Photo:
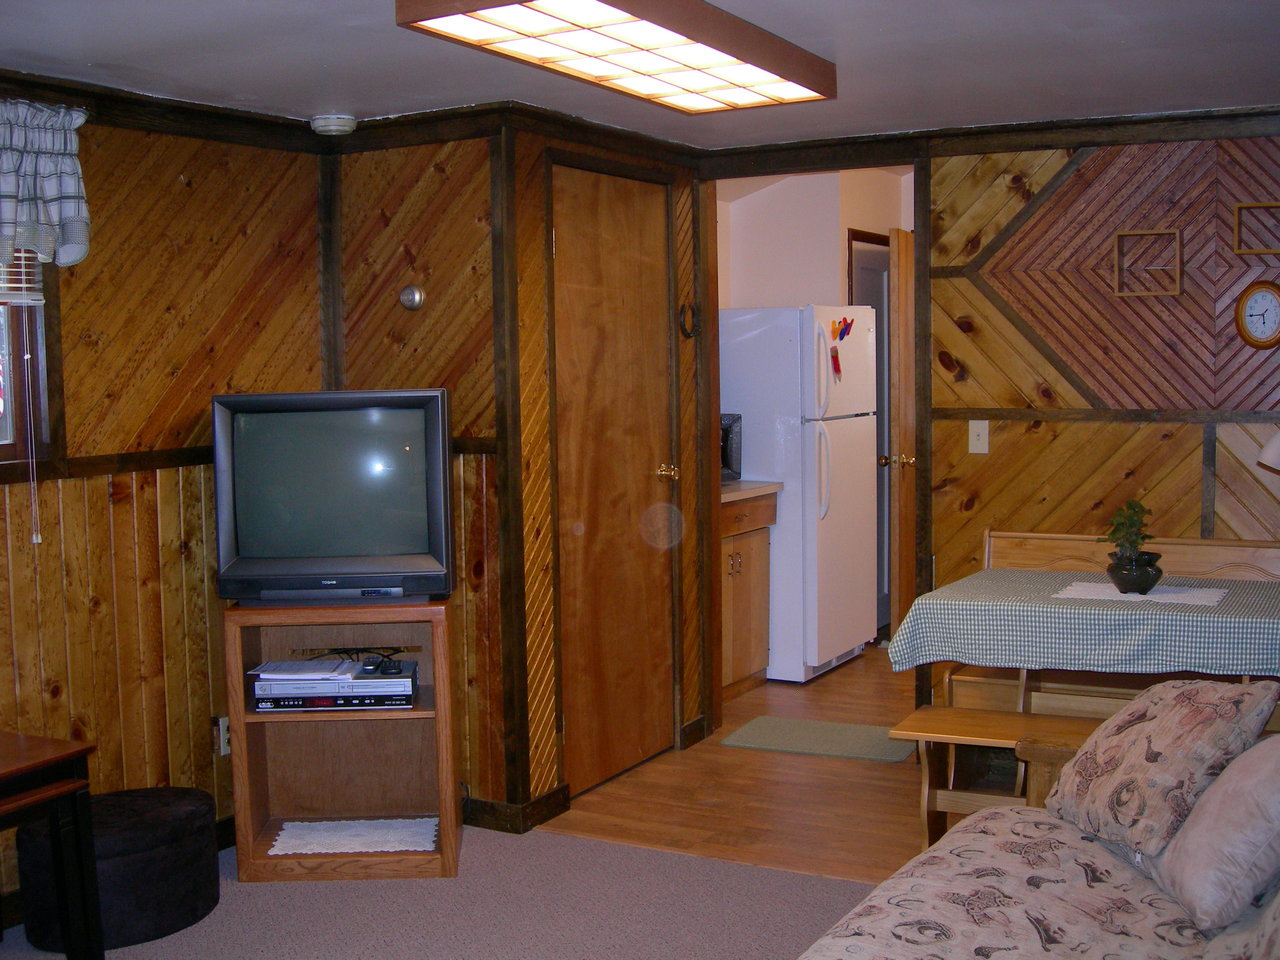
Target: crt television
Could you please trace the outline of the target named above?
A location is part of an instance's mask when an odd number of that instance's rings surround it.
[[[398,598],[445,599],[453,587],[448,397],[445,389],[221,395],[212,399],[219,596],[244,602],[363,602]]]

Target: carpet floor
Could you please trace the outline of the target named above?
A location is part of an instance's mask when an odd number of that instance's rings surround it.
[[[796,957],[871,890],[868,885],[538,831],[520,836],[465,827],[457,879],[242,883],[235,879],[234,850],[220,853],[221,901],[199,924],[160,940],[107,952],[109,960],[496,960],[785,960]],[[0,957],[28,960],[53,956],[28,946],[21,928],[12,928],[0,943]]]

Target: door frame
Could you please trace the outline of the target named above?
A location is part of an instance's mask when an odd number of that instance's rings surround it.
[[[678,176],[670,170],[648,167],[561,148],[548,148],[543,155],[545,189],[547,330],[549,416],[552,584],[555,597],[553,620],[556,654],[555,679],[557,729],[559,734],[558,765],[563,775],[563,700],[562,589],[559,548],[559,473],[557,437],[554,274],[555,226],[553,214],[553,169],[559,165],[602,175],[638,180],[663,186],[665,195],[667,279],[666,303],[667,323],[667,350],[671,377],[668,386],[670,448],[667,455],[672,463],[679,463],[681,446],[679,407],[679,376],[676,257],[674,189]],[[669,641],[672,670],[672,743],[679,749],[682,745],[683,671],[683,606],[682,571],[687,539],[683,536],[670,550],[672,597]],[[680,483],[672,483],[672,505],[683,514]],[[704,675],[709,668],[704,654]]]

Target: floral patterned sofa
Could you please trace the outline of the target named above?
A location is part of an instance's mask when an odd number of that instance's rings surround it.
[[[1043,809],[1021,806],[994,808],[968,817],[879,886],[804,954],[801,960],[989,960],[1003,956],[1095,960],[1280,960],[1280,736],[1257,739],[1280,694],[1280,683],[1185,680],[1156,684],[1103,723],[1065,766]]]

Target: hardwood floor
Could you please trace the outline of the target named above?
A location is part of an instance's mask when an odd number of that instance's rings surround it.
[[[892,726],[913,710],[913,672],[892,673],[885,649],[873,646],[864,655],[804,685],[771,681],[725,703],[723,726],[706,740],[685,751],[669,751],[573,799],[569,811],[537,828],[546,830],[862,882],[880,882],[919,851],[919,768],[914,759],[891,763],[725,747],[719,741],[753,717],[767,715]]]

